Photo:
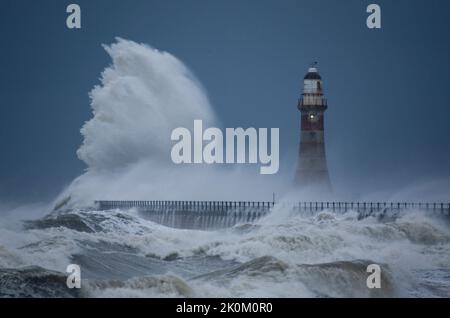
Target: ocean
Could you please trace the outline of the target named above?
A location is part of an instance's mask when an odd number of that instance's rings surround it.
[[[94,209],[75,209],[53,212],[44,217],[22,222],[16,227],[0,226],[0,297],[223,297],[228,298],[251,297],[450,297],[450,219],[416,210],[405,211],[395,218],[383,220],[372,217],[359,220],[356,212],[337,214],[325,210],[314,215],[300,215],[276,206],[273,212],[254,223],[241,223],[229,228],[208,231],[176,229],[152,222],[136,209],[98,211]],[[81,269],[81,289],[69,289],[66,285],[68,264],[78,264]],[[369,274],[366,270],[369,264],[378,264],[381,268],[381,289],[369,289],[365,283]]]

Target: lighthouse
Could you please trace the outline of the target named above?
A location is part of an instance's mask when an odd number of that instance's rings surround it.
[[[301,124],[299,155],[295,180],[298,187],[311,187],[326,192],[331,192],[331,187],[327,165],[325,148],[324,127],[324,115],[327,108],[327,101],[324,97],[322,79],[317,69],[317,63],[313,63],[304,78],[302,95],[298,102],[298,108],[301,114],[300,126]]]

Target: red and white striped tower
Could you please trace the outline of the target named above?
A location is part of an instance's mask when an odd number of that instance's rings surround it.
[[[304,83],[302,96],[299,100],[298,107],[301,113],[301,127],[299,156],[296,177],[296,184],[302,187],[313,187],[325,191],[331,191],[331,186],[327,166],[324,135],[324,113],[327,108],[327,100],[324,98],[322,80],[316,67],[317,63],[313,63],[304,78]]]

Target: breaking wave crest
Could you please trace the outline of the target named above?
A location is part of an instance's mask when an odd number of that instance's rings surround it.
[[[223,200],[248,200],[253,198],[259,200],[271,196],[275,182],[279,183],[278,190],[286,186],[282,180],[265,177],[263,182],[256,165],[239,165],[239,167],[228,165],[175,165],[171,159],[171,150],[173,143],[170,135],[175,128],[184,127],[192,131],[194,120],[202,120],[204,127],[220,127],[217,117],[202,86],[189,69],[178,59],[170,53],[157,50],[147,45],[123,39],[117,38],[115,42],[104,47],[111,59],[111,64],[102,72],[99,84],[90,91],[92,118],[85,123],[81,129],[83,141],[77,152],[78,157],[86,164],[86,171],[72,182],[57,198],[54,205],[57,209],[91,207],[95,200],[140,200],[144,198],[165,199],[190,200],[205,198]]]
[[[77,153],[80,159],[86,163],[90,170],[112,170],[144,160],[167,162],[167,148],[170,142],[170,133],[175,127],[192,125],[193,119],[203,119],[206,123],[213,124],[215,116],[202,87],[185,65],[171,54],[154,49],[149,46],[118,38],[116,43],[103,46],[112,59],[112,64],[103,71],[101,78],[101,85],[95,87],[90,93],[93,116],[81,129],[84,140]]]
[[[102,72],[99,85],[95,86],[90,93],[93,117],[82,126],[83,142],[77,152],[78,157],[87,165],[86,172],[75,180],[60,196],[57,201],[74,206],[90,206],[95,199],[146,197],[150,195],[163,194],[175,189],[189,189],[188,183],[170,182],[170,180],[184,180],[184,170],[177,169],[170,159],[171,142],[170,138],[172,130],[178,127],[192,127],[194,119],[202,119],[206,126],[216,124],[216,117],[203,88],[189,69],[179,60],[168,52],[160,51],[146,45],[123,39],[117,38],[115,43],[103,46],[113,62]]]

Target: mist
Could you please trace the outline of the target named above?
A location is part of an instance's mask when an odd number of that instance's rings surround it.
[[[259,176],[256,165],[206,165],[176,165],[169,159],[173,143],[170,139],[171,131],[178,127],[192,128],[194,120],[200,119],[208,126],[221,127],[221,123],[215,112],[201,83],[181,61],[169,53],[155,49],[148,45],[118,38],[114,44],[102,46],[111,58],[111,64],[102,72],[99,85],[95,86],[90,93],[92,118],[81,127],[83,142],[76,154],[86,165],[86,171],[77,178],[58,196],[57,203],[66,200],[72,204],[89,205],[98,200],[271,200],[274,192],[279,200],[301,201],[324,200],[375,200],[384,201],[447,200],[449,184],[446,180],[422,182],[400,188],[393,188],[389,179],[385,178],[384,186],[371,185],[370,177],[365,185],[356,191],[351,181],[333,171],[339,168],[339,153],[334,146],[330,157],[336,161],[330,163],[334,193],[324,193],[313,187],[304,187],[300,189],[293,187],[293,178],[296,164],[297,150],[281,149],[281,170],[276,176]],[[333,174],[338,176],[333,183]]]
[[[96,200],[261,200],[270,201],[274,192],[278,200],[301,201],[326,200],[427,201],[446,202],[449,198],[450,181],[444,178],[435,180],[418,180],[413,183],[403,183],[400,187],[395,178],[395,173],[371,176],[370,171],[365,172],[367,182],[360,186],[341,172],[348,168],[338,147],[336,138],[331,139],[332,145],[326,149],[334,193],[324,193],[312,187],[293,188],[293,180],[298,152],[297,146],[285,143],[281,134],[281,147],[280,172],[272,176],[259,175],[257,165],[242,164],[230,165],[207,164],[199,165],[187,164],[177,165],[172,162],[170,154],[173,143],[170,139],[171,132],[178,127],[192,128],[194,120],[202,120],[206,127],[223,127],[201,83],[185,64],[170,53],[158,50],[146,44],[141,44],[117,37],[114,43],[102,46],[112,61],[101,73],[100,83],[89,92],[92,116],[81,128],[83,141],[76,153],[78,157],[86,166],[85,171],[62,190],[52,204],[68,201],[72,205],[90,205]],[[1,211],[14,210],[9,206]],[[241,124],[236,119],[236,128]]]

